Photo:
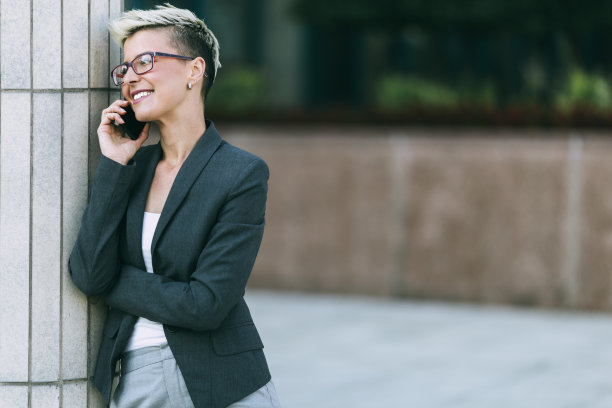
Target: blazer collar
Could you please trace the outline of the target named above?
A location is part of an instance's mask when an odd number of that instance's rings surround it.
[[[148,194],[155,172],[158,163],[162,157],[162,150],[160,144],[158,144],[142,149],[142,156],[136,158],[137,165],[142,167],[135,176],[136,178],[127,211],[126,218],[126,229],[128,237],[127,243],[129,253],[136,257],[132,260],[143,270],[145,266],[142,254],[142,238],[143,218]]]
[[[222,143],[222,139],[211,121],[206,120],[206,131],[196,144],[181,167],[172,186],[164,206],[154,234],[151,249],[153,252],[162,233],[174,215],[194,183],[197,179],[214,153]]]

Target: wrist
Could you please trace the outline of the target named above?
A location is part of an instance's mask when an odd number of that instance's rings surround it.
[[[129,160],[122,158],[109,155],[103,154],[105,157],[124,166],[128,164]]]

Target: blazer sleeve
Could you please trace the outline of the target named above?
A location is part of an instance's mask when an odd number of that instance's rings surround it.
[[[129,194],[136,167],[133,163],[124,166],[102,155],[95,174],[90,200],[83,215],[81,225],[76,242],[69,258],[69,269],[72,280],[80,290],[89,296],[97,296],[106,293],[114,284],[120,272],[120,264],[118,246],[118,235],[120,226],[128,204]]]
[[[267,165],[257,157],[241,171],[221,208],[216,222],[196,264],[196,270],[191,273],[190,281],[182,282],[174,281],[157,273],[151,274],[130,265],[122,265],[120,274],[113,288],[106,296],[106,303],[114,308],[164,324],[200,331],[216,329],[243,296],[246,284],[249,277],[263,236],[268,177],[269,173]]]

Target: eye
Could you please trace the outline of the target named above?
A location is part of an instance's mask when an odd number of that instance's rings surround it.
[[[126,74],[128,70],[128,66],[126,65],[121,65],[117,68],[116,72],[117,76],[122,77]]]
[[[152,58],[150,54],[144,54],[137,59],[136,63],[139,65],[143,66],[150,65],[152,61]]]

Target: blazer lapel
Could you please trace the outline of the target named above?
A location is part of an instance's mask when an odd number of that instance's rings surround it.
[[[214,153],[221,144],[222,140],[215,128],[213,123],[207,120],[207,129],[183,164],[177,175],[162,211],[153,239],[151,249],[154,250],[161,235],[191,188],[193,184],[197,179]]]
[[[127,239],[128,245],[138,245],[129,249],[128,253],[136,254],[139,265],[139,267],[144,269],[144,260],[142,256],[142,236],[143,220],[148,194],[157,165],[162,155],[162,151],[159,143],[150,149],[150,153],[140,159],[143,163],[143,170],[139,175],[131,196],[131,202],[127,209],[126,220]]]

